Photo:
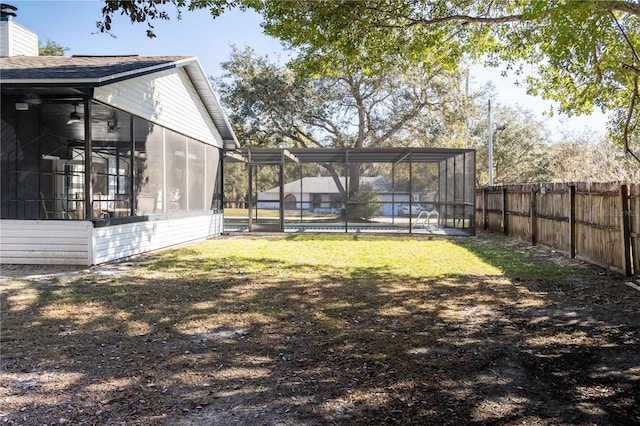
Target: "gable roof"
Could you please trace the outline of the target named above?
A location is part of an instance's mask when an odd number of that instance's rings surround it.
[[[81,84],[93,87],[109,84],[124,78],[129,78],[164,69],[177,67],[179,62],[194,59],[186,56],[158,56],[152,57],[130,56],[74,56],[70,57],[54,56],[39,56],[35,57],[19,56],[0,59],[0,80],[3,85],[32,84],[55,84],[76,85]]]
[[[223,139],[239,145],[228,120],[211,87],[196,57],[184,56],[74,56],[70,57],[54,56],[39,56],[35,57],[19,56],[18,57],[0,58],[0,85],[4,88],[17,88],[68,89],[72,93],[78,94],[84,89],[90,89],[149,74],[175,68],[183,68],[194,86]]]

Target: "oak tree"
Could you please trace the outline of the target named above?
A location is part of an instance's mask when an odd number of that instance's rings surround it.
[[[148,22],[148,35],[153,36],[153,19],[168,19],[167,4],[178,10],[207,8],[215,18],[230,7],[251,8],[263,15],[265,32],[286,42],[299,51],[301,60],[297,62],[299,72],[330,73],[336,64],[347,62],[368,73],[385,73],[389,66],[424,64],[455,68],[464,60],[474,60],[497,66],[504,65],[506,71],[522,73],[521,64],[534,64],[537,72],[524,78],[530,93],[559,102],[561,111],[570,114],[588,113],[595,108],[610,112],[610,130],[631,154],[637,146],[640,94],[640,59],[637,48],[640,37],[640,2],[629,0],[302,0],[294,2],[287,0],[141,0],[134,2],[122,0],[104,1],[103,18],[98,24],[102,30],[111,30],[112,15],[118,12],[128,15],[133,22]]]
[[[452,116],[464,122],[464,106],[467,99],[462,89],[463,74],[433,68],[428,72],[418,66],[405,70],[399,68],[384,74],[368,74],[346,62],[340,67],[335,67],[333,73],[317,76],[304,76],[294,73],[290,68],[278,64],[248,48],[241,50],[234,48],[230,60],[222,64],[224,75],[214,82],[222,102],[228,109],[231,123],[244,146],[336,148],[350,148],[400,146],[434,146],[449,138],[454,138],[456,134],[442,134],[448,129],[454,129]],[[358,193],[361,168],[359,163],[350,163],[347,174],[350,178],[349,198]],[[322,165],[333,178],[340,193],[346,195],[336,164],[327,163]]]

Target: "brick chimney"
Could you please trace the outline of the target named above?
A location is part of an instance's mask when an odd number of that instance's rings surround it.
[[[0,3],[0,57],[23,56],[38,56],[38,38],[35,32],[15,22],[17,8],[8,4]]]

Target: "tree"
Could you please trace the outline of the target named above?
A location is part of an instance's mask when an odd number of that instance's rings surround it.
[[[548,138],[544,124],[533,117],[531,112],[520,108],[513,108],[496,103],[492,108],[493,134],[493,153],[494,181],[495,185],[545,181],[549,179],[549,147],[546,142]],[[477,155],[477,185],[485,185],[488,180],[488,132],[486,116],[487,115],[486,105],[484,110],[480,110],[480,116],[475,120],[478,124],[471,130],[476,141]]]
[[[517,67],[524,62],[537,66],[537,75],[525,77],[530,93],[560,102],[561,111],[570,114],[588,113],[595,106],[612,112],[610,126],[617,138],[630,152],[638,118],[640,59],[633,45],[640,39],[640,4],[634,1],[497,0],[461,1],[416,1],[408,0],[334,1],[328,2],[302,1],[293,9],[286,1],[266,1],[263,11],[266,31],[301,49],[308,64],[315,68],[319,66],[331,67],[336,54],[347,56],[360,64],[380,64],[389,52],[408,63],[436,61],[454,66],[465,58],[480,60],[492,65],[504,64],[519,74],[522,69]]]
[[[40,43],[39,48],[39,56],[64,56],[65,52],[69,49],[55,42],[48,38],[45,44]]]
[[[409,70],[397,69],[384,75],[367,73],[345,66],[326,76],[297,76],[289,68],[278,65],[247,48],[243,50],[233,49],[231,60],[221,65],[226,74],[215,82],[222,101],[230,112],[230,120],[239,138],[248,146],[274,146],[351,148],[408,145],[428,145],[428,127],[422,127],[430,120],[435,122],[446,116],[441,112],[445,109],[460,112],[466,99],[461,89],[461,75],[441,70],[427,72],[419,66]],[[360,171],[360,164],[352,163],[348,172],[350,197],[358,191]],[[332,176],[339,190],[344,196],[346,191],[333,164],[322,164]],[[447,135],[438,134],[437,144]]]
[[[563,140],[551,146],[549,154],[549,172],[550,180],[563,182],[592,181],[598,182],[607,181],[640,181],[640,170],[632,159],[624,156],[624,151],[609,138],[604,138],[600,140],[594,139],[591,133],[572,134],[564,135]]]
[[[506,69],[521,73],[520,63],[534,64],[537,68],[536,75],[524,78],[531,93],[560,102],[560,110],[572,115],[589,112],[595,107],[611,112],[610,125],[613,135],[631,154],[634,139],[638,136],[640,59],[635,47],[640,39],[640,3],[629,0],[602,0],[580,1],[558,0],[360,0],[302,0],[295,2],[288,0],[143,0],[136,2],[119,0],[105,2],[103,20],[98,23],[102,30],[110,30],[112,15],[119,11],[129,16],[133,22],[147,22],[153,35],[151,23],[154,19],[168,19],[168,14],[159,7],[168,3],[179,9],[208,8],[213,16],[218,16],[228,7],[253,8],[263,15],[265,32],[287,42],[302,53],[303,60],[298,62],[298,70],[331,72],[335,65],[347,63],[371,72],[384,73],[390,67],[419,63],[454,68],[464,59],[482,60],[491,65],[506,64]]]

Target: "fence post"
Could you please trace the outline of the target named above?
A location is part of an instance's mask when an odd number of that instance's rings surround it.
[[[507,204],[507,187],[503,185],[502,190],[502,215],[503,231],[505,235],[509,235],[508,226]]]
[[[531,244],[536,246],[537,240],[537,225],[536,220],[537,222],[536,199],[536,191],[534,186],[532,186],[530,194],[530,226]]]
[[[487,203],[488,199],[487,188],[483,186],[482,190],[483,208],[482,212],[483,230],[488,230]]]
[[[570,204],[569,211],[569,223],[570,257],[575,259],[576,255],[576,223],[575,206],[576,184],[569,185],[569,200]]]
[[[622,215],[620,223],[621,225],[621,234],[623,255],[624,257],[623,262],[622,271],[625,276],[631,276],[631,266],[630,243],[630,227],[629,229],[630,221],[628,195],[627,184],[620,184],[620,210]]]
[[[632,184],[630,193],[633,201],[630,200],[629,206],[630,208],[630,227],[632,231],[631,237],[632,245],[632,256],[634,260],[633,271],[636,276],[640,276],[640,184]]]

